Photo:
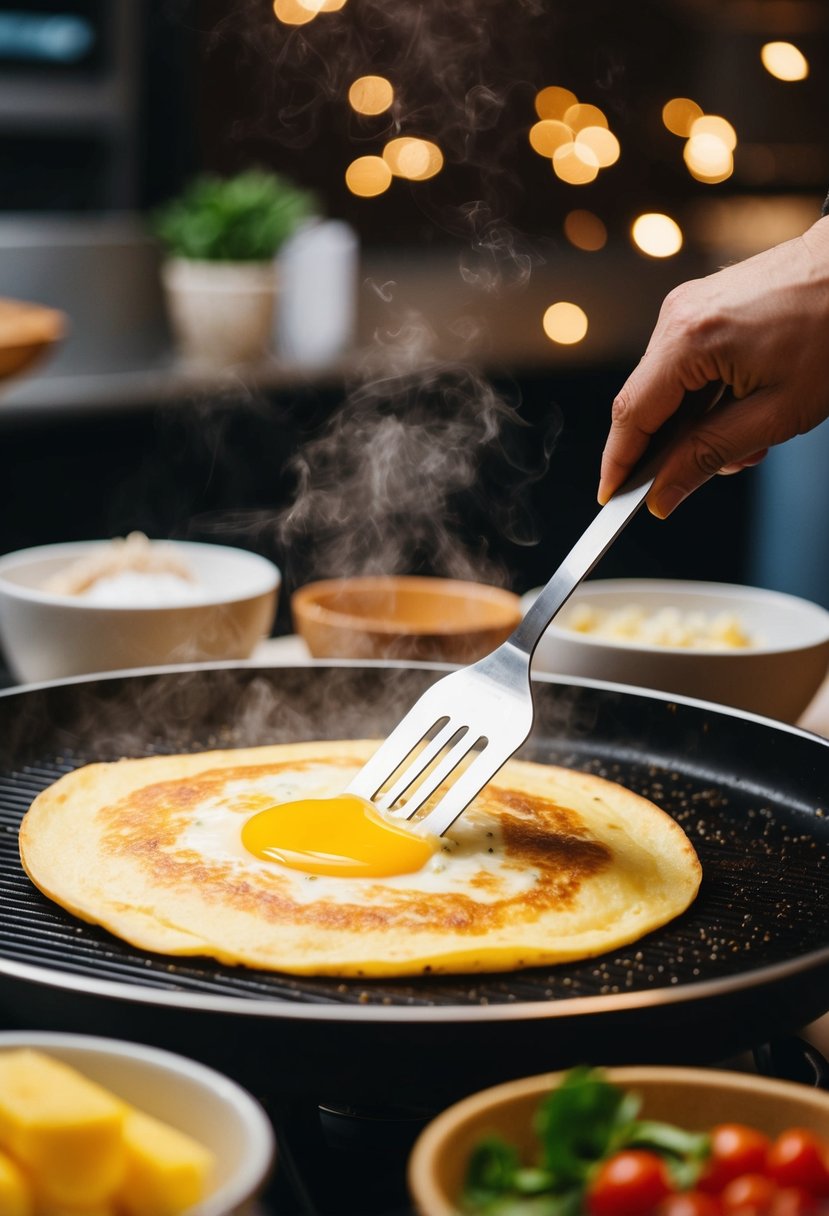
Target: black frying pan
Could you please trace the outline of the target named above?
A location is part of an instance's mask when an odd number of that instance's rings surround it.
[[[829,1010],[829,924],[825,891],[829,860],[829,743],[803,732],[735,711],[604,684],[540,679],[536,687],[536,725],[522,756],[598,772],[652,798],[680,821],[700,853],[705,878],[697,901],[684,916],[632,946],[584,962],[503,974],[371,982],[299,978],[147,954],[63,913],[31,887],[19,864],[16,838],[19,821],[35,794],[63,772],[93,759],[302,739],[381,735],[444,668],[345,664],[292,668],[216,665],[66,682],[0,694],[0,1016],[16,1025],[112,1034],[161,1044],[203,1058],[256,1088],[331,1100],[432,1104],[505,1078],[583,1062],[713,1062],[804,1024]]]

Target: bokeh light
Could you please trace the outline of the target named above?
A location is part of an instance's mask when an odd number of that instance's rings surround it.
[[[589,210],[575,209],[567,214],[564,220],[564,231],[567,238],[574,246],[584,251],[594,252],[603,248],[607,241],[607,228],[599,216]]]
[[[576,133],[575,144],[580,147],[588,147],[595,155],[599,168],[607,168],[618,160],[620,153],[620,147],[618,139],[609,129],[598,126],[587,126]]]
[[[727,179],[733,173],[733,157],[731,151],[718,135],[703,133],[689,138],[683,152],[685,163],[693,177],[702,182],[713,184]]]
[[[646,213],[637,217],[631,228],[631,235],[634,243],[641,251],[654,258],[670,257],[679,252],[683,243],[683,235],[680,227],[670,216],[660,213]]]
[[[801,51],[792,43],[781,41],[776,41],[765,44],[761,49],[760,55],[763,65],[770,74],[778,79],[791,82],[805,79],[809,73],[809,65],[808,61]]]
[[[557,86],[549,86],[539,91],[535,99],[535,106],[536,112],[541,119],[548,119],[561,120],[568,108],[577,103],[577,95],[570,90]]]
[[[594,152],[586,145],[580,145],[573,141],[558,148],[552,158],[553,169],[559,179],[570,185],[583,185],[591,183],[597,177],[599,170],[598,160]]]
[[[348,167],[345,174],[346,185],[351,192],[360,197],[374,197],[386,191],[390,186],[392,179],[392,173],[387,163],[383,158],[371,155],[356,158]]]
[[[606,117],[601,109],[594,105],[578,102],[568,107],[563,116],[563,120],[575,133],[586,127],[592,126],[607,128],[608,124]]]
[[[283,24],[292,25],[303,25],[313,20],[317,15],[318,9],[306,7],[297,0],[274,0],[273,9],[275,15]]]
[[[366,115],[377,115],[389,109],[394,99],[394,91],[390,82],[382,76],[368,75],[356,79],[349,88],[348,97],[349,103],[356,112]]]
[[[529,133],[529,140],[532,147],[538,154],[547,158],[552,158],[557,148],[573,140],[573,133],[570,127],[558,120],[543,119],[534,124]]]
[[[438,146],[430,141],[415,137],[397,137],[387,143],[383,151],[383,159],[393,175],[415,181],[424,181],[434,176],[443,167],[444,161],[443,155]]]
[[[675,135],[685,138],[689,136],[692,123],[704,115],[701,107],[691,99],[683,97],[677,97],[666,102],[662,110],[662,119],[666,128]]]
[[[550,340],[559,344],[572,345],[583,340],[588,330],[588,318],[583,309],[571,302],[560,301],[546,308],[542,322],[544,331]]]
[[[694,120],[690,128],[689,137],[693,138],[702,135],[712,135],[721,141],[730,152],[736,148],[737,136],[734,127],[722,116],[705,114]]]

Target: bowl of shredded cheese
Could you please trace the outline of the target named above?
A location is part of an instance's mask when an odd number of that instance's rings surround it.
[[[674,580],[616,579],[585,581],[547,628],[534,657],[534,670],[560,675],[602,679],[720,703],[794,723],[820,687],[829,667],[829,612],[819,605],[788,594],[741,585]],[[538,594],[537,588],[522,597],[525,612]]]
[[[0,641],[9,670],[20,682],[36,682],[88,673],[181,663],[247,658],[272,627],[281,579],[277,566],[258,554],[224,545],[150,540],[139,532],[123,538],[42,546],[0,556]]]

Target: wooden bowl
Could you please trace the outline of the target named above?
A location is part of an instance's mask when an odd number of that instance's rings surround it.
[[[28,369],[58,341],[62,338],[65,331],[65,319],[62,313],[56,310],[37,305],[0,297],[0,380],[5,380]]]
[[[521,620],[520,600],[514,593],[488,585],[448,579],[407,576],[381,576],[329,580],[308,584],[294,592],[291,602],[295,629],[305,641],[313,657],[322,658],[392,659],[467,663],[481,658],[505,640]]]
[[[606,1077],[624,1088],[634,1090],[643,1098],[642,1117],[671,1122],[690,1130],[705,1131],[722,1122],[743,1122],[774,1136],[791,1126],[807,1127],[829,1138],[829,1093],[803,1085],[717,1069],[670,1067],[631,1067],[607,1069]],[[510,1082],[479,1092],[447,1109],[427,1126],[417,1140],[409,1160],[408,1185],[420,1216],[459,1216],[460,1196],[469,1158],[474,1147],[488,1135],[498,1135],[516,1146],[523,1160],[533,1161],[539,1146],[532,1128],[532,1118],[542,1098],[560,1083],[565,1073],[550,1073]]]

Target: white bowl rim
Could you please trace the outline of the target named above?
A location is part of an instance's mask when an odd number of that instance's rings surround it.
[[[544,632],[569,643],[656,655],[663,654],[695,660],[718,658],[729,659],[787,653],[819,647],[829,642],[829,610],[814,602],[785,592],[739,584],[685,580],[627,578],[586,580],[576,588],[574,594],[595,592],[597,599],[606,594],[662,594],[679,596],[693,594],[725,599],[738,597],[751,602],[795,608],[813,616],[816,625],[823,625],[811,641],[785,645],[751,646],[743,648],[694,648],[647,643],[634,640],[629,642],[585,634],[557,625],[554,619]],[[522,609],[525,615],[543,587],[527,590],[521,597]]]
[[[87,612],[120,613],[166,613],[196,610],[200,608],[243,602],[277,590],[281,585],[281,571],[272,561],[251,551],[228,545],[176,540],[153,541],[181,549],[195,556],[209,551],[226,553],[249,563],[255,577],[248,588],[237,593],[205,594],[198,599],[170,605],[154,605],[104,604],[86,601],[82,597],[45,591],[21,585],[4,577],[7,572],[45,559],[65,557],[69,559],[84,556],[112,545],[110,540],[75,541],[38,546],[11,552],[0,557],[0,593],[9,598],[31,603],[48,604]]]
[[[200,1216],[223,1216],[254,1196],[272,1167],[275,1153],[275,1135],[264,1109],[243,1087],[222,1073],[187,1057],[167,1050],[129,1041],[99,1036],[62,1032],[14,1030],[0,1032],[0,1050],[26,1047],[45,1051],[64,1048],[135,1060],[179,1076],[185,1076],[199,1085],[214,1092],[231,1107],[243,1126],[250,1147],[245,1159],[234,1177],[207,1197],[192,1211]]]

